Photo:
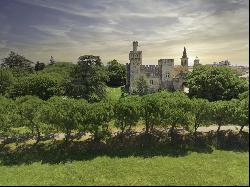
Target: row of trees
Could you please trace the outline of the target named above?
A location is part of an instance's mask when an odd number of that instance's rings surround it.
[[[125,66],[119,63],[115,60],[108,62],[107,66],[104,66],[99,56],[87,55],[79,57],[77,64],[67,63],[54,63],[53,58],[48,66],[43,63],[37,62],[34,68],[34,63],[24,57],[13,52],[11,52],[9,56],[3,59],[0,70],[0,95],[5,95],[6,97],[15,98],[19,96],[32,95],[37,96],[42,99],[45,100],[53,96],[65,95],[74,98],[82,98],[91,101],[99,101],[103,98],[105,98],[106,92],[106,85],[113,86],[121,86],[125,84]]]
[[[100,102],[90,103],[83,99],[75,99],[67,97],[57,96],[52,97],[46,101],[34,96],[29,96],[19,97],[15,100],[0,97],[0,136],[5,139],[13,134],[13,130],[17,127],[26,127],[30,129],[30,132],[36,135],[37,144],[39,142],[42,134],[58,132],[65,133],[65,139],[67,143],[70,139],[72,132],[76,132],[91,133],[94,140],[99,141],[110,136],[110,122],[114,119],[116,128],[120,129],[121,134],[131,131],[132,127],[136,126],[140,120],[144,121],[146,134],[150,133],[156,128],[164,128],[169,134],[172,139],[177,126],[189,131],[195,133],[200,125],[218,124],[218,133],[221,126],[229,124],[241,126],[240,132],[249,123],[248,118],[249,117],[248,110],[249,98],[248,93],[243,93],[239,99],[235,99],[228,101],[220,101],[212,102],[202,99],[189,99],[184,93],[178,92],[173,93],[165,92],[158,93],[150,94],[143,96],[129,96],[123,97],[116,101],[104,100]]]

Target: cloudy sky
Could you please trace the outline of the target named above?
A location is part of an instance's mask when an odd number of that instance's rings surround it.
[[[122,63],[128,63],[128,52],[132,49],[132,40],[137,40],[143,53],[143,64],[157,64],[157,60],[161,58],[175,58],[175,64],[180,64],[180,58],[185,45],[191,64],[196,56],[198,56],[202,64],[210,63],[227,59],[233,64],[247,65],[249,60],[249,0],[0,0],[0,59],[6,57],[11,50],[15,51],[34,61],[38,61],[48,62],[51,55],[58,61],[67,61],[76,62],[79,56],[87,54],[99,55],[104,63],[115,58]]]

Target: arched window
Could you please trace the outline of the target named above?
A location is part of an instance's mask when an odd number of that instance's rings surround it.
[[[170,78],[170,73],[166,73],[166,77],[169,78]]]
[[[150,84],[153,85],[153,80],[150,80]]]

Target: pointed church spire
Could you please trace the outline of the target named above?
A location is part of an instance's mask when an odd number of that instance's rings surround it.
[[[185,46],[184,45],[184,49],[182,58],[187,58],[187,55]]]

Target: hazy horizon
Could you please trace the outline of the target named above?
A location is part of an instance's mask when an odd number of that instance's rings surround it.
[[[128,62],[128,54],[132,47],[132,41],[138,41],[142,55],[143,64],[157,64],[159,58],[173,58],[176,65],[180,64],[180,60],[184,45],[187,49],[190,66],[197,55],[203,65],[228,59],[234,65],[248,65],[249,59],[249,0],[243,0],[135,0],[91,0],[55,0],[51,1],[45,0],[0,0],[0,59],[6,57],[10,51],[15,51],[34,61],[48,62],[52,55],[56,61],[61,61],[76,62],[79,56],[91,54],[100,56],[104,63],[116,58],[119,62],[124,64]]]

